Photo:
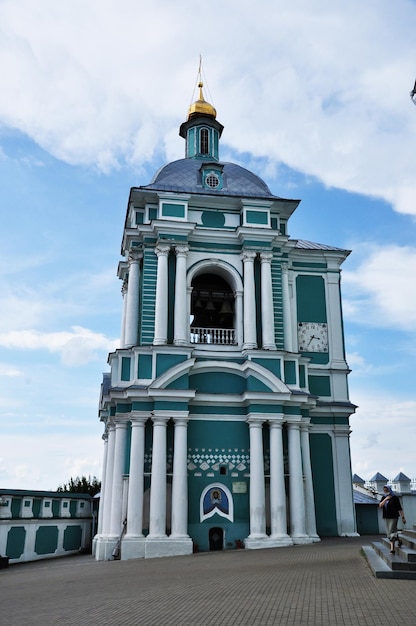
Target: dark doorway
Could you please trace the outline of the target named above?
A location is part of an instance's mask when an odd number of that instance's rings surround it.
[[[219,527],[209,528],[209,547],[211,551],[223,550],[224,530]]]

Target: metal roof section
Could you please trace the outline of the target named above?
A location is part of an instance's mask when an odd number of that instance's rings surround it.
[[[352,251],[336,247],[309,241],[305,240],[292,240],[296,241],[295,248],[298,249],[312,250],[325,251],[334,251],[339,252],[351,254],[349,253]]]
[[[208,164],[195,159],[180,159],[164,166],[157,172],[149,185],[138,187],[144,190],[187,193],[201,193],[205,195],[250,197],[274,200],[282,200],[278,196],[274,196],[267,185],[260,177],[241,166],[229,162],[215,164],[223,167],[223,185],[221,189],[210,189],[202,186],[201,167]]]

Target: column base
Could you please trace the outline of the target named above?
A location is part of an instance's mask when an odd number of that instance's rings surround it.
[[[293,544],[298,545],[304,545],[313,543],[313,539],[307,535],[305,534],[299,534],[297,535],[290,535],[291,538],[293,542]]]
[[[276,350],[276,344],[274,343],[267,343],[263,344],[262,349],[267,350]]]
[[[275,535],[271,535],[268,539],[268,546],[266,547],[282,547],[286,546],[293,545],[293,541],[291,537],[287,534],[277,534]]]
[[[145,558],[153,558],[169,556],[179,556],[192,554],[193,550],[193,543],[191,537],[172,537],[168,536],[164,537],[151,537],[147,536],[145,543]]]
[[[259,535],[257,536],[251,536],[247,537],[244,541],[244,545],[246,549],[261,549],[270,547],[268,543],[269,539],[268,535]]]
[[[144,536],[125,535],[122,541],[121,546],[120,559],[125,560],[143,558],[145,557],[145,544],[146,540]]]
[[[338,536],[345,537],[359,537],[360,535],[359,533],[355,532],[349,532],[351,533],[344,532],[346,533],[342,533]]]
[[[316,534],[311,534],[309,535],[312,540],[313,543],[317,543],[321,541],[320,537]]]
[[[113,560],[113,551],[118,541],[118,537],[114,536],[108,536],[102,535],[94,537],[95,547],[95,559],[98,561],[109,560]]]

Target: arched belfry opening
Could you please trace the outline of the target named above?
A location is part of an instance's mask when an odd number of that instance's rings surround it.
[[[235,297],[234,292],[225,278],[213,273],[205,273],[196,275],[192,282],[191,317],[191,343],[199,343],[231,345],[236,344],[235,317]]]

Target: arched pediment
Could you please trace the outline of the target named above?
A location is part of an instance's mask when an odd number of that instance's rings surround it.
[[[269,393],[290,394],[290,390],[283,381],[270,371],[258,364],[251,361],[246,361],[242,364],[217,360],[197,361],[193,359],[188,359],[165,372],[152,383],[151,389],[175,389],[175,381],[182,380],[184,376],[189,376],[190,383],[189,388],[194,388],[191,380],[198,381],[197,387],[200,392],[241,394],[248,391]],[[201,381],[205,381],[202,388]]]

